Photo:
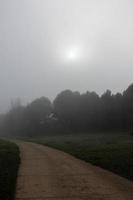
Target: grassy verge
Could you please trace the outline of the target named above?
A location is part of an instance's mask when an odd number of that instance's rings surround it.
[[[16,180],[19,163],[19,149],[16,144],[4,140],[0,140],[0,200],[12,200],[14,196]]]
[[[67,136],[59,136],[47,137],[39,139],[36,139],[32,140],[32,141],[46,145],[53,147],[66,152],[75,156],[76,157],[106,169],[118,174],[131,180],[133,180],[133,139],[129,135],[121,134],[116,135],[106,134],[93,134],[89,135]]]

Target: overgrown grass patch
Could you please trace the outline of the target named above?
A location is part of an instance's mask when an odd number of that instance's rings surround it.
[[[118,174],[131,180],[133,180],[133,141],[132,137],[127,134],[94,134],[86,135],[82,134],[84,135],[72,136],[57,136],[45,137],[40,139],[36,139],[32,140],[32,141],[47,145],[53,147],[71,154],[76,157],[111,171]]]
[[[16,184],[17,173],[19,164],[19,149],[17,145],[11,142],[3,140],[0,140],[0,200],[12,200],[14,197],[15,188]]]

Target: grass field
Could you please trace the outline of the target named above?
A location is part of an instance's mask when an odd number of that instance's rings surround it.
[[[82,159],[95,165],[102,167],[120,175],[127,178],[131,180],[133,180],[133,137],[125,133],[121,134],[116,134],[112,133],[114,134],[82,134],[76,136],[72,135],[56,136],[49,136],[32,140],[34,142],[47,145],[58,149],[66,152],[73,155],[78,158]]]
[[[16,178],[19,164],[19,150],[16,144],[4,140],[0,140],[0,200],[12,200],[14,196],[15,186],[16,182]]]

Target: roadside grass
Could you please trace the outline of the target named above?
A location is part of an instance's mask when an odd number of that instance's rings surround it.
[[[3,140],[0,140],[0,200],[13,200],[15,191],[16,182],[17,174],[19,163],[19,149],[17,145],[11,142]]]
[[[56,136],[52,136],[40,138],[32,139],[33,142],[35,142],[49,146],[66,152],[80,159],[84,160],[93,164],[94,165],[99,166],[103,168],[111,171],[117,174],[127,178],[131,180],[133,180],[133,137],[126,133],[124,134],[84,134],[80,135]]]

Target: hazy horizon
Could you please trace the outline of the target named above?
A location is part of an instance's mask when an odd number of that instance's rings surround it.
[[[133,14],[132,12],[133,4],[132,0],[100,0],[93,0],[22,0],[0,0],[0,113],[5,111],[9,108],[11,99],[20,98],[24,104],[33,100],[38,97],[45,96],[53,100],[60,91],[67,89],[83,93],[87,91],[94,91],[100,94],[104,93],[109,88],[113,93],[122,92],[133,82],[133,58],[132,54],[133,46],[133,22],[132,24]]]

